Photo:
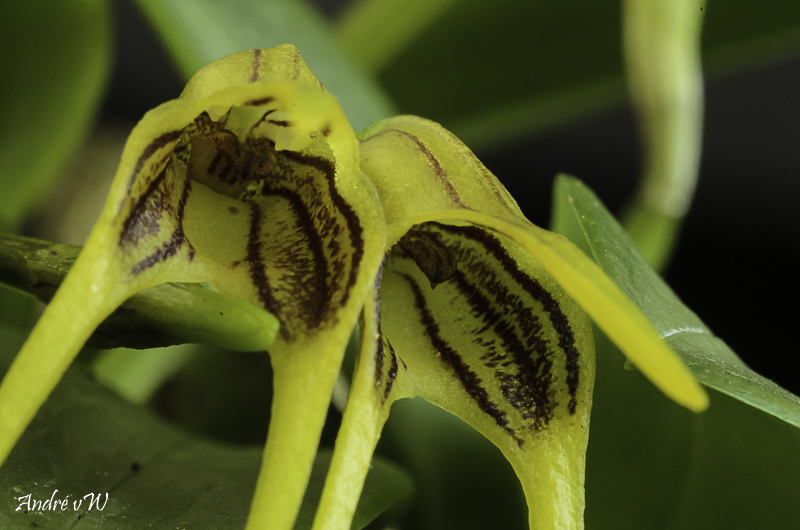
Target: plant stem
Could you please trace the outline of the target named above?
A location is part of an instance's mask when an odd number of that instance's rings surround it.
[[[370,315],[360,321],[359,353],[357,357],[350,394],[336,442],[335,449],[312,530],[346,530],[350,528],[380,434],[389,412],[391,401],[383,402],[378,388],[375,383],[375,363],[376,347],[380,338],[376,317],[376,296],[368,296],[362,315]]]
[[[274,377],[274,395],[267,442],[247,524],[245,530],[292,530],[308,482],[331,397],[348,336],[334,338],[329,334],[322,334],[315,344],[306,344],[276,342],[271,352]]]
[[[657,270],[663,269],[672,251],[682,218],[690,206],[698,175],[702,135],[703,85],[700,58],[700,36],[705,5],[705,0],[625,0],[623,17],[623,36],[628,82],[632,100],[640,116],[642,134],[646,152],[643,177],[637,194],[627,213],[625,225],[642,253]]]
[[[37,324],[29,338],[13,362],[0,386],[0,465],[4,461],[17,441],[56,385],[85,342],[97,326],[130,295],[131,286],[121,281],[122,275],[120,270],[97,253],[90,250],[81,256]]]

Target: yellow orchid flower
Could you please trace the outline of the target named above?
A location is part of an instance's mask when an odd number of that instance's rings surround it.
[[[275,375],[272,420],[247,528],[292,529],[307,483],[330,398],[350,334],[360,317],[360,346],[351,391],[314,527],[320,529],[349,529],[372,454],[393,401],[419,395],[465,420],[499,447],[516,470],[528,499],[531,528],[582,528],[584,467],[594,375],[594,353],[590,316],[654,384],[678,402],[698,412],[707,406],[706,395],[680,359],[666,346],[647,319],[591,260],[564,238],[530,224],[501,184],[458,139],[434,122],[403,115],[370,126],[358,139],[337,103],[307,67],[293,46],[236,53],[204,67],[189,82],[181,96],[147,113],[129,137],[105,208],[81,254],[0,385],[0,463],[6,456],[93,330],[121,303],[139,291],[166,282],[207,282],[219,291],[264,308],[280,320],[280,333],[269,351]]]

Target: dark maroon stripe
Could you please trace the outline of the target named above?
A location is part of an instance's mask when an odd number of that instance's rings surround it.
[[[439,129],[447,134],[453,141],[461,145],[464,149],[459,154],[462,156],[467,156],[479,170],[483,179],[490,187],[494,196],[504,209],[511,213],[517,213],[508,205],[508,200],[515,204],[513,198],[507,191],[493,174],[489,171],[472,151],[458,138],[451,132],[443,127]],[[501,193],[505,191],[505,196]]]
[[[266,111],[264,115],[250,128],[250,131],[245,141],[246,144],[250,139],[250,137],[258,126],[262,123],[267,120],[268,116],[269,116],[278,110],[276,109],[271,109]]]
[[[382,336],[379,334],[377,338],[377,341],[375,357],[375,382],[376,388],[380,386],[382,381],[383,375],[383,365],[385,354]],[[362,339],[361,344],[365,344]]]
[[[384,349],[381,328],[381,301],[380,290],[384,268],[388,258],[388,252],[384,257],[373,284],[375,311],[374,317],[378,334],[375,358],[375,381],[376,387],[380,386],[382,380],[383,374],[382,375],[384,356]],[[361,344],[366,344],[362,337]],[[361,326],[363,332],[365,326]],[[372,337],[368,340],[374,340]]]
[[[170,239],[155,251],[139,262],[131,269],[131,274],[135,276],[139,274],[145,270],[166,259],[177,254],[183,242],[184,238],[182,229],[178,228],[173,233]]]
[[[385,404],[390,394],[397,376],[398,372],[398,360],[393,347],[390,342],[386,339],[390,354],[391,358],[391,364],[390,368],[388,372],[387,382],[382,401],[382,404]]]
[[[420,322],[434,349],[443,361],[449,365],[467,393],[477,404],[481,410],[492,418],[498,426],[513,438],[521,448],[525,442],[517,436],[515,431],[508,426],[509,422],[504,411],[499,408],[497,404],[493,402],[487,392],[481,385],[481,380],[476,373],[472,371],[457,352],[441,337],[439,326],[427,306],[426,301],[419,286],[411,276],[403,273],[396,273],[406,280],[414,293],[415,301],[415,306],[420,316]]]
[[[304,317],[311,328],[316,327],[324,320],[329,300],[329,289],[326,281],[327,273],[327,260],[324,253],[323,244],[320,235],[316,229],[310,212],[300,196],[295,192],[284,189],[264,190],[264,196],[277,196],[286,199],[294,212],[298,223],[308,243],[308,247],[311,252],[314,270],[312,274],[314,285],[304,284],[300,286],[304,294],[309,295],[310,306],[303,308],[307,313]]]
[[[248,264],[251,278],[253,284],[256,288],[259,299],[266,310],[275,316],[280,319],[279,314],[279,308],[272,294],[268,277],[267,279],[265,265],[261,256],[261,250],[260,233],[262,224],[261,219],[262,214],[260,209],[256,204],[250,203],[250,227],[247,246],[247,256],[245,260]],[[281,330],[284,331],[284,326],[281,326]]]
[[[217,167],[223,158],[221,152],[217,151],[211,163],[207,169],[207,175],[213,175],[216,171]]]
[[[177,254],[185,240],[185,237],[182,223],[186,205],[191,187],[191,181],[187,178],[184,182],[184,186],[176,215],[177,227],[168,241],[163,244],[155,251],[132,267],[131,272],[132,275],[137,275],[156,264],[169,258]],[[190,260],[194,255],[194,249],[190,249]]]
[[[346,288],[341,301],[342,306],[346,304],[350,296],[350,292],[357,281],[360,263],[363,257],[364,247],[363,229],[358,217],[352,207],[341,195],[336,187],[335,176],[335,168],[332,162],[324,158],[305,155],[294,151],[282,151],[281,154],[289,160],[316,169],[324,174],[328,183],[328,191],[334,205],[346,221],[353,250],[351,261],[351,267]]]
[[[292,79],[293,81],[298,78],[301,70],[301,57],[299,51],[295,49],[292,53],[294,68],[295,70]]]
[[[552,374],[553,363],[552,354],[547,342],[541,337],[542,327],[537,317],[524,310],[514,315],[521,325],[524,336],[528,338],[528,344],[523,344],[514,327],[496,307],[508,302],[512,305],[521,305],[521,300],[501,285],[492,285],[491,291],[495,301],[494,303],[475,286],[469,282],[462,271],[458,270],[454,276],[455,284],[473,310],[473,315],[477,318],[481,318],[487,329],[492,328],[495,335],[499,338],[504,349],[512,355],[513,362],[517,369],[517,374],[513,375],[498,370],[494,373],[501,381],[501,390],[511,405],[520,410],[523,418],[532,420],[536,429],[544,429],[553,417],[554,410],[557,405],[553,400],[552,384],[555,380]]]
[[[397,129],[385,129],[363,141],[368,141],[383,134],[390,133],[396,133],[410,139],[425,156],[430,163],[434,172],[442,183],[449,198],[452,202],[463,208],[468,208],[463,202],[449,177],[449,175],[429,149],[420,141],[418,137],[413,134],[403,130]]]
[[[259,80],[259,75],[258,71],[260,66],[262,50],[260,49],[254,49],[254,55],[252,65],[252,75],[250,80],[253,84]]]
[[[265,98],[261,98],[248,101],[244,103],[243,104],[243,105],[252,106],[260,106],[265,105],[273,101],[275,99],[272,97],[263,97]]]
[[[159,230],[158,220],[161,216],[164,205],[160,204],[154,207],[155,211],[149,211],[148,204],[151,198],[161,185],[166,177],[166,166],[161,172],[149,185],[145,192],[140,196],[124,221],[122,225],[122,232],[118,244],[120,246],[137,243],[140,237],[147,235],[155,235]]]
[[[129,195],[137,176],[138,176],[147,160],[153,156],[153,154],[170,143],[179,139],[184,129],[180,129],[164,133],[152,141],[144,150],[138,159],[128,183],[127,189]]]
[[[284,127],[291,127],[292,125],[290,121],[286,120],[267,120],[267,122],[277,126]]]
[[[489,251],[500,263],[505,271],[535,300],[541,304],[559,336],[559,346],[565,353],[566,358],[567,384],[571,399],[568,407],[571,414],[575,414],[577,403],[577,393],[579,386],[580,354],[576,348],[574,334],[567,318],[559,304],[553,297],[538,281],[519,269],[516,262],[508,253],[497,238],[490,234],[489,230],[473,226],[458,227],[449,225],[437,225],[438,228],[452,234],[458,234],[476,241]]]

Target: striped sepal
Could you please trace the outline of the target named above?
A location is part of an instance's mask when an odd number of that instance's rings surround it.
[[[403,243],[403,239],[414,225],[430,221],[450,223],[467,223],[486,228],[505,235],[513,240],[538,261],[578,303],[648,378],[673,399],[695,411],[703,410],[707,405],[707,397],[689,370],[659,336],[651,323],[594,262],[563,237],[535,226],[527,221],[503,187],[466,146],[438,124],[414,116],[398,116],[368,127],[361,141],[361,166],[378,190],[385,211],[390,241]]]
[[[414,230],[429,235],[448,254],[454,269],[452,277],[434,285],[425,269],[401,247],[397,247],[390,260],[383,287],[383,297],[393,302],[384,306],[384,331],[387,337],[402,337],[404,360],[409,363],[437,361],[461,386],[477,407],[519,446],[524,447],[526,434],[547,429],[553,419],[576,415],[580,404],[581,417],[588,418],[593,372],[593,352],[585,316],[543,268],[525,252],[507,238],[477,227],[425,223]]]
[[[513,464],[527,494],[533,528],[579,528],[582,521],[584,467],[594,373],[594,350],[590,323],[586,315],[531,255],[507,237],[477,227],[426,223],[413,228],[441,246],[435,253],[448,255],[455,269],[451,277],[434,286],[425,268],[399,246],[394,250],[385,269],[382,290],[382,329],[408,367],[402,387],[460,417],[493,441]]]
[[[400,371],[394,388],[404,388],[408,395],[420,395],[461,417],[497,444],[512,463],[526,491],[532,528],[582,528],[584,463],[594,365],[590,322],[583,314],[584,310],[648,376],[672,398],[695,410],[703,410],[708,399],[686,367],[661,339],[646,318],[597,266],[570,242],[527,221],[502,185],[457,138],[437,124],[412,116],[399,116],[368,127],[361,140],[361,166],[376,186],[384,208],[390,242],[396,242],[383,274],[382,330],[408,371]],[[392,390],[393,400],[404,395]]]

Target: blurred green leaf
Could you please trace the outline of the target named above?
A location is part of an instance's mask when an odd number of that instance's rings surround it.
[[[632,242],[591,191],[574,179],[561,177],[557,180],[554,228],[583,248],[645,313],[703,384],[713,389],[710,408],[698,416],[681,409],[653,387],[637,370],[626,370],[624,357],[598,330],[597,335],[597,371],[587,468],[587,528],[595,527],[672,529],[741,528],[790,528],[800,517],[800,508],[795,501],[800,492],[800,429],[800,399],[753,372],[689,310],[684,306],[632,246]]]
[[[358,130],[373,122],[395,114],[391,104],[374,79],[358,68],[333,37],[323,18],[306,3],[299,0],[235,0],[224,2],[213,0],[136,0],[139,6],[157,29],[183,76],[187,79],[201,67],[231,53],[257,48],[265,48],[283,44],[293,44],[298,48],[309,67],[339,101],[354,128]]]
[[[582,2],[499,0],[462,0],[434,22],[385,68],[380,78],[402,112],[424,116],[441,123],[474,149],[496,144],[522,133],[567,120],[622,99],[625,94],[621,50],[620,3],[616,1]],[[795,52],[800,44],[800,8],[795,0],[776,0],[767,7],[751,0],[730,0],[711,3],[706,17],[703,42],[704,62],[707,71],[716,72]],[[362,45],[369,45],[366,36]]]
[[[129,299],[101,324],[89,340],[91,346],[103,348],[125,347],[141,349],[196,342],[213,344],[232,349],[246,351],[266,351],[272,343],[280,326],[277,318],[254,305],[208,289],[198,284],[168,283],[144,290]],[[81,247],[50,243],[20,236],[0,235],[0,282],[37,296],[44,302],[49,302],[79,254]]]
[[[784,421],[714,390],[709,391],[710,409],[697,415],[676,406],[638,372],[624,369],[625,357],[598,331],[597,350],[597,370],[587,467],[585,528],[676,530],[795,528],[800,517],[800,506],[796,501],[800,493],[800,430]]]
[[[75,368],[70,368],[51,397],[42,408],[4,465],[0,474],[1,507],[0,527],[7,530],[38,527],[52,530],[110,528],[120,529],[161,528],[240,529],[244,526],[261,460],[262,448],[229,446],[193,437],[157,419],[144,409],[133,405],[88,379]],[[410,493],[412,486],[407,474],[394,465],[378,460],[369,475],[356,516],[360,528],[381,512]],[[18,497],[31,494],[33,499],[49,500],[56,489],[55,498],[61,500],[69,494],[70,507],[66,510],[15,511],[19,504]],[[0,327],[0,366],[5,367],[25,336]],[[87,510],[88,500],[76,512],[70,504],[88,493],[101,493],[104,500],[106,491],[109,498],[102,511]],[[314,468],[326,470],[331,453],[322,452]],[[315,510],[314,493],[309,491],[303,510]],[[321,488],[322,475],[311,480]]]
[[[337,36],[351,57],[368,72],[376,72],[389,62],[422,32],[433,21],[460,0],[361,0],[348,3],[339,18],[336,27]]]
[[[227,443],[246,444],[264,444],[267,438],[267,431],[271,410],[273,390],[273,377],[269,356],[261,352],[232,352],[209,346],[195,346],[190,359],[155,395],[149,404],[161,415],[177,423],[192,433]]]
[[[181,344],[167,347],[141,350],[118,348],[102,351],[92,360],[92,372],[97,380],[132,403],[145,404],[163,384],[177,373],[190,361],[198,346],[194,344]],[[267,357],[263,351],[262,356]]]
[[[31,297],[5,285],[0,282],[0,325],[4,324],[19,329],[25,329],[29,331],[35,322],[36,318],[36,301]]]
[[[0,36],[0,71],[4,80],[0,85],[0,99],[4,112],[0,125],[0,161],[3,169],[0,178],[0,224],[18,229],[23,217],[45,194],[59,172],[87,134],[103,94],[109,70],[111,35],[109,10],[106,0],[86,0],[63,2],[44,0],[0,2],[0,19],[5,24]]]

